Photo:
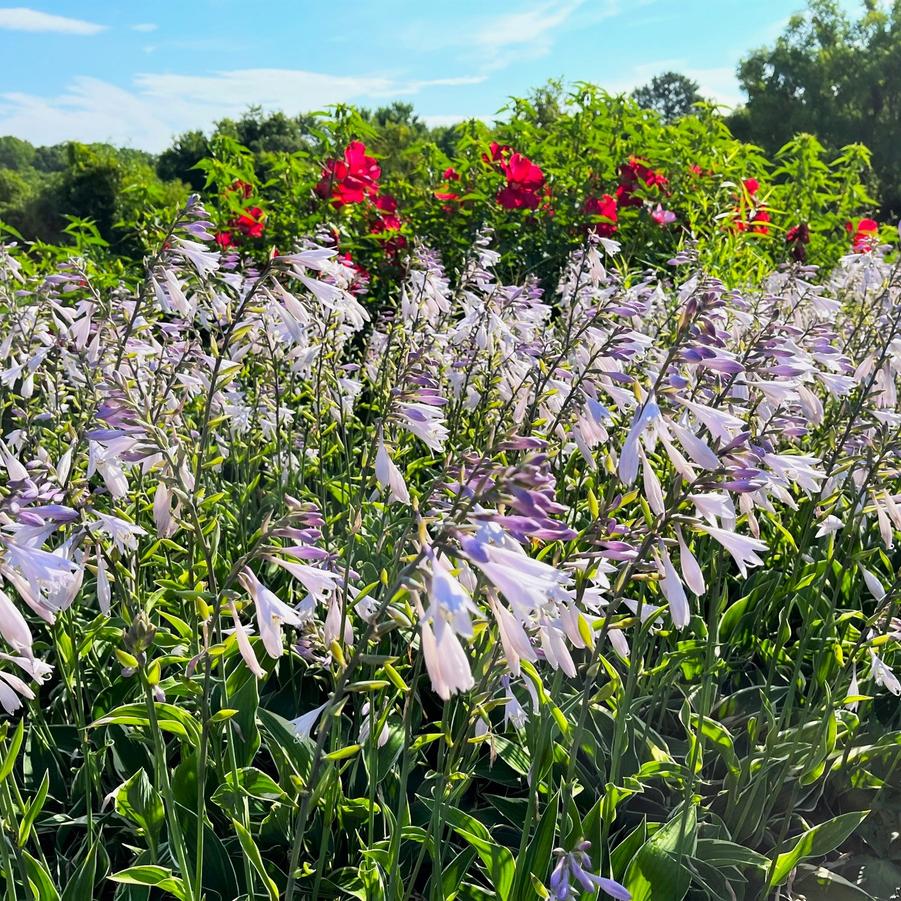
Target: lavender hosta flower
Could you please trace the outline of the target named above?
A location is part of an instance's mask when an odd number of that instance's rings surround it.
[[[379,437],[375,463],[375,476],[382,488],[388,490],[390,500],[409,505],[410,501],[410,496],[404,479],[399,469],[391,459],[380,435]]]
[[[279,599],[273,592],[264,586],[249,568],[245,567],[238,575],[238,579],[253,601],[256,609],[259,633],[269,657],[278,658],[284,653],[282,630],[282,625],[299,626],[303,625],[303,619],[299,613]]]
[[[428,447],[437,452],[441,452],[449,433],[445,424],[443,415],[439,407],[425,403],[415,402],[405,402],[398,405],[398,423],[405,429],[420,439]]]
[[[22,699],[34,700],[35,694],[23,680],[14,674],[0,670],[0,704],[7,714],[12,714],[22,707]]]
[[[177,531],[178,524],[173,507],[174,494],[171,488],[164,481],[160,481],[154,493],[153,506],[153,517],[158,537],[169,538]]]
[[[634,417],[625,443],[621,451],[618,469],[620,480],[626,485],[632,484],[637,476],[639,463],[639,454],[638,443],[643,433],[660,415],[660,410],[652,396],[643,404]]]
[[[590,858],[587,852],[590,847],[590,842],[582,842],[572,851],[566,852],[559,848],[554,851],[558,861],[551,875],[548,887],[552,901],[576,901],[583,892],[594,894],[602,893],[619,901],[631,901],[632,895],[624,886],[612,879],[589,872]]]

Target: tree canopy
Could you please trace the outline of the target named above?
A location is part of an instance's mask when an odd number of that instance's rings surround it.
[[[729,120],[735,136],[758,143],[773,153],[795,134],[805,132],[814,133],[832,151],[852,142],[861,142],[872,150],[874,171],[878,177],[880,200],[885,212],[901,212],[901,0],[894,0],[887,6],[865,0],[860,18],[850,18],[835,0],[810,0],[806,12],[793,16],[773,45],[750,52],[739,65],[738,79],[749,99]]]

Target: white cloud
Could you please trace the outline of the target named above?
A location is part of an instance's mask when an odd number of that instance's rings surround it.
[[[400,37],[412,52],[433,52],[439,49],[456,48],[461,58],[485,71],[495,71],[516,62],[526,61],[547,55],[553,48],[556,33],[572,22],[584,28],[621,12],[620,0],[546,0],[509,13],[470,16],[457,23],[452,31],[436,31],[431,20],[413,21]],[[644,5],[654,0],[632,0],[632,4]]]
[[[156,31],[158,29],[158,25],[154,23],[138,23],[130,26],[133,31],[145,33]]]
[[[430,87],[467,85],[482,82],[484,75],[405,81],[383,75],[361,76],[337,76],[299,70],[269,69],[245,69],[220,72],[205,76],[166,74],[138,74],[132,89],[121,88],[98,79],[83,76],[74,79],[63,94],[55,97],[42,97],[20,92],[0,93],[0,134],[14,134],[39,144],[51,144],[66,140],[103,141],[157,151],[165,147],[176,133],[195,128],[206,128],[224,116],[238,116],[251,105],[294,113],[312,110],[340,102],[381,102],[388,98],[413,95]]]
[[[82,20],[45,13],[25,7],[13,7],[9,8],[0,8],[0,29],[40,33],[58,33],[80,35],[93,35],[105,30],[106,26]]]

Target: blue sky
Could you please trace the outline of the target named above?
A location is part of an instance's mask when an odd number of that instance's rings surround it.
[[[473,115],[490,119],[510,95],[521,95],[552,77],[595,82],[612,91],[626,91],[666,69],[677,69],[698,80],[705,95],[731,106],[742,98],[734,76],[736,62],[747,49],[772,41],[804,0],[452,0],[345,0],[339,3],[277,0],[159,0],[152,4],[48,0],[31,7],[0,7],[0,134],[15,134],[41,144],[66,140],[105,141],[157,151],[175,134],[193,127],[208,128],[218,117],[240,115],[251,103],[295,113],[342,101],[374,106],[396,99],[408,100],[430,124],[448,123]],[[858,0],[843,0],[847,9],[859,8]]]

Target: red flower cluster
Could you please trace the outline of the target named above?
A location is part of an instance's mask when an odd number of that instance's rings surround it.
[[[370,234],[379,235],[387,235],[387,239],[384,243],[384,250],[390,256],[395,256],[400,249],[406,246],[408,240],[401,234],[391,234],[398,232],[402,226],[402,221],[397,214],[397,202],[395,198],[389,195],[381,195],[376,197],[374,203],[375,207],[380,213],[373,221],[370,227]]]
[[[353,141],[347,147],[342,158],[327,160],[315,190],[320,197],[327,199],[337,208],[349,204],[361,203],[368,198],[375,198],[379,192],[378,180],[382,172],[376,160],[366,154],[366,145],[359,141]]]
[[[646,188],[657,187],[665,190],[668,184],[668,179],[661,173],[646,165],[647,160],[642,157],[632,156],[623,164],[619,168],[619,178],[620,182],[616,190],[616,198],[620,207],[639,207],[643,206],[643,200],[635,195],[635,191],[642,183]]]
[[[452,167],[448,167],[444,172],[442,176],[445,183],[439,191],[436,191],[434,196],[439,200],[449,203],[458,200],[460,196],[457,192],[451,190],[451,182],[458,182],[460,179],[460,174]],[[445,206],[445,210],[452,210],[451,206]]]
[[[230,228],[216,232],[215,241],[222,250],[236,246],[239,242],[237,233],[246,238],[262,238],[265,226],[265,212],[258,206],[252,205],[244,208],[240,214],[232,218],[228,224]],[[253,192],[253,186],[243,180],[237,179],[225,192],[226,196],[232,194],[238,194],[244,201],[251,199]]]
[[[846,231],[851,235],[852,241],[852,249],[854,253],[864,253],[871,252],[876,245],[879,226],[875,220],[867,218],[863,218],[857,223],[856,228],[850,221],[845,224]]]
[[[397,233],[402,228],[402,221],[397,212],[398,206],[395,198],[386,194],[381,194],[379,182],[381,170],[375,159],[367,155],[366,145],[360,141],[352,141],[346,148],[341,159],[328,159],[322,171],[320,180],[314,191],[321,197],[328,200],[336,209],[348,205],[367,203],[372,214],[369,227],[369,234],[384,236],[383,247],[388,256],[394,256],[407,242],[405,237]]]
[[[606,221],[598,222],[588,226],[588,230],[593,232],[601,237],[610,237],[617,231],[618,209],[617,199],[609,194],[604,194],[600,197],[588,197],[583,206],[583,212],[587,215],[594,217],[603,217]]]
[[[498,192],[496,196],[497,203],[506,209],[524,209],[535,210],[548,195],[543,170],[529,159],[506,145],[501,145],[494,141],[490,146],[490,156],[483,153],[483,161],[494,166],[505,176],[506,183]]]
[[[736,211],[739,217],[734,224],[736,231],[765,235],[769,234],[769,228],[768,223],[772,220],[764,204],[757,201],[756,195],[760,188],[760,182],[754,178],[748,178],[743,180],[744,193],[739,200],[739,205]],[[750,208],[745,215],[746,202],[745,193],[750,201]]]
[[[805,262],[807,253],[806,246],[810,241],[810,232],[807,223],[803,222],[791,228],[786,232],[785,239],[793,259],[798,262]]]

